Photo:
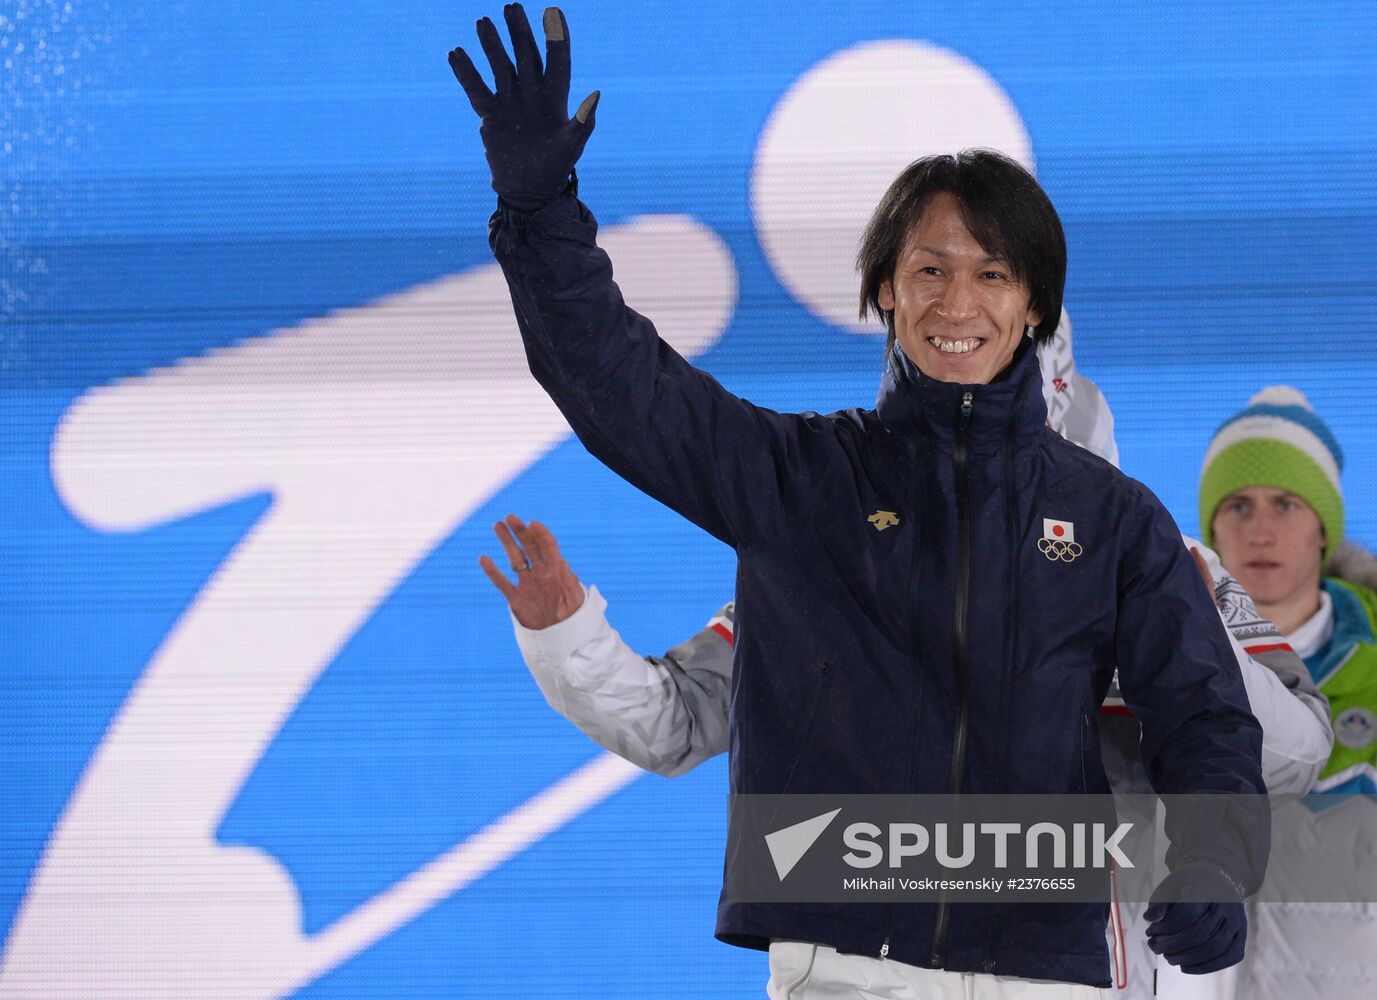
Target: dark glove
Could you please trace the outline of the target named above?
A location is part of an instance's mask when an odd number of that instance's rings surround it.
[[[477,21],[477,34],[492,70],[496,93],[490,91],[462,47],[449,52],[449,64],[481,120],[480,130],[495,190],[502,201],[519,210],[531,211],[557,198],[569,186],[573,169],[594,127],[594,111],[600,95],[596,90],[583,101],[572,120],[567,114],[570,68],[568,29],[561,11],[553,6],[544,11],[543,24],[546,37],[546,55],[544,69],[526,14],[518,2],[503,7],[517,66],[509,59],[493,22],[485,17]]]
[[[1151,922],[1146,933],[1152,950],[1189,974],[1210,973],[1236,964],[1243,958],[1247,933],[1247,924],[1240,887],[1222,870],[1203,861],[1183,864],[1163,880],[1154,892],[1144,917]]]

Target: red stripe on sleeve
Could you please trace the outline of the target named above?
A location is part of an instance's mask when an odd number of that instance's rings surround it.
[[[732,632],[724,625],[717,622],[710,624],[709,628],[718,634],[727,641],[729,645],[734,645],[733,636]]]
[[[1275,651],[1281,651],[1294,652],[1293,647],[1289,644],[1284,642],[1282,643],[1244,647],[1245,651],[1250,654],[1254,654]]]

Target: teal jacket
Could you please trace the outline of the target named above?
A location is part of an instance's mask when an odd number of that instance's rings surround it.
[[[1305,662],[1321,692],[1329,699],[1335,739],[1333,751],[1315,786],[1316,792],[1377,794],[1377,592],[1350,579],[1330,575],[1321,582],[1332,602],[1335,628],[1329,641]],[[1350,569],[1377,569],[1377,560],[1351,546],[1343,563],[1346,576],[1361,576]]]

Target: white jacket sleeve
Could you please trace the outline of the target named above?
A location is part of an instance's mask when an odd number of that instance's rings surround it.
[[[1313,785],[1329,756],[1334,741],[1328,704],[1315,686],[1307,668],[1270,621],[1261,617],[1243,587],[1225,570],[1216,553],[1195,539],[1185,538],[1188,547],[1198,548],[1205,557],[1214,581],[1216,603],[1225,624],[1244,679],[1251,708],[1263,729],[1262,771],[1270,794],[1304,794]]]
[[[512,617],[517,642],[528,667],[549,704],[598,744],[643,768],[665,776],[680,775],[728,748],[728,716],[732,663],[732,604],[727,605],[707,627],[661,657],[642,658],[623,641],[606,619],[606,601],[595,587],[585,587],[585,601],[570,618],[542,630],[527,629]]]

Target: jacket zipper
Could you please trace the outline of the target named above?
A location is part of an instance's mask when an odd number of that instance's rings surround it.
[[[967,430],[973,410],[973,393],[965,392],[961,402],[953,460],[955,473],[958,514],[958,553],[954,624],[957,714],[953,743],[950,784],[952,796],[959,796],[964,760],[968,711],[968,663],[967,636],[970,571],[972,541],[971,508],[967,464]],[[944,889],[940,899],[930,958],[931,967],[942,967],[950,906],[948,894]]]

